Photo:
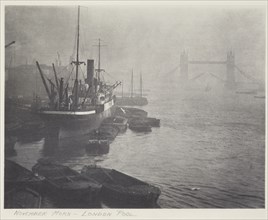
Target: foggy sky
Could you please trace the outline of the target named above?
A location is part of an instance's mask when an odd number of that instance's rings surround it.
[[[265,8],[260,6],[256,7],[213,6],[196,6],[192,7],[180,6],[158,6],[154,5],[142,6],[93,6],[81,7],[81,42],[80,47],[82,59],[97,57],[97,48],[91,45],[97,44],[96,39],[101,38],[106,46],[102,48],[102,66],[109,73],[119,80],[129,80],[132,67],[136,73],[143,73],[145,80],[162,80],[170,70],[179,65],[180,53],[185,49],[189,54],[189,59],[196,60],[225,60],[227,51],[231,49],[235,51],[237,65],[257,78],[264,79],[265,51]],[[51,64],[60,52],[62,63],[67,64],[74,48],[77,18],[77,7],[73,6],[5,6],[5,44],[15,40],[16,44],[6,50],[6,66],[13,55],[13,65],[25,64],[27,59],[30,64],[34,59],[42,63]]]

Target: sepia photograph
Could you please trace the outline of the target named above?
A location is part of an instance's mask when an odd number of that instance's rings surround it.
[[[267,1],[244,2],[240,1],[208,3],[200,1],[195,3],[154,1],[139,2],[85,1],[48,1],[44,2],[2,1],[1,6],[1,114],[1,210],[12,215],[3,219],[68,217],[86,219],[97,217],[122,218],[143,216],[134,212],[145,212],[148,218],[157,218],[161,210],[169,212],[184,210],[220,210],[261,211],[267,214],[266,187],[267,164],[266,133],[266,73]],[[179,214],[174,214],[172,218],[178,218]],[[198,215],[194,219],[202,219]]]

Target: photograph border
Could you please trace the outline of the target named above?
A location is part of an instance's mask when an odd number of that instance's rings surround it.
[[[267,1],[184,1],[1,1],[1,81],[0,91],[1,110],[0,120],[1,122],[1,133],[0,137],[1,143],[1,175],[0,188],[1,200],[0,219],[85,219],[257,219],[267,219],[267,135],[265,135],[265,208],[261,209],[172,209],[174,208],[168,209],[4,209],[4,126],[5,119],[4,115],[5,73],[5,51],[4,47],[5,41],[5,6],[20,5],[32,5],[36,6],[47,5],[86,5],[118,5],[122,4],[131,6],[136,5],[170,5],[193,6],[201,6],[199,7],[226,5],[239,7],[255,5],[266,7],[266,22],[267,20]],[[266,50],[265,81],[267,84],[267,22],[266,25]],[[267,134],[267,106],[266,105],[265,116],[266,123],[265,130],[265,134]],[[267,90],[266,92],[266,99],[267,97]]]

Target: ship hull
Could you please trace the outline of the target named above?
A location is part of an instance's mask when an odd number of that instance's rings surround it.
[[[97,129],[105,118],[110,117],[115,114],[115,105],[112,101],[105,104],[103,109],[100,111],[76,112],[60,112],[46,111],[40,112],[41,118],[45,121],[47,130],[46,134],[48,138],[67,139],[74,138],[85,135],[91,132],[92,130]]]

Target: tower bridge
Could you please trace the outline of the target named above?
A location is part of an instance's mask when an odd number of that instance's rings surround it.
[[[188,81],[189,79],[189,65],[205,65],[203,64],[210,65],[225,65],[226,69],[225,80],[224,80],[217,76],[211,73],[209,74],[214,77],[215,77],[221,81],[223,81],[226,88],[231,89],[235,89],[237,86],[237,82],[235,77],[235,73],[236,71],[254,83],[259,84],[261,84],[258,80],[242,71],[235,63],[235,54],[232,50],[227,52],[226,60],[221,61],[213,60],[190,60],[187,52],[183,51],[180,56],[180,77],[183,82]],[[205,74],[206,73],[201,73],[190,80],[195,80]]]

